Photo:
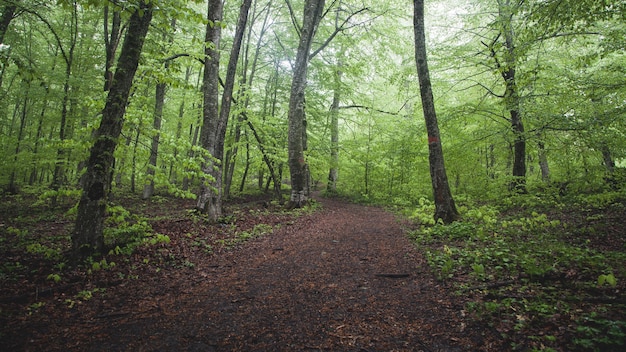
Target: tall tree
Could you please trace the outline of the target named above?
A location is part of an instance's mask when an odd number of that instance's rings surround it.
[[[343,73],[342,62],[344,53],[344,49],[342,47],[337,55],[337,66],[334,71],[334,79],[333,98],[330,110],[330,130],[331,134],[330,143],[330,164],[327,190],[331,193],[336,193],[337,191],[338,170],[339,164],[339,107],[341,96],[341,81]]]
[[[154,2],[142,0],[131,15],[115,73],[102,114],[102,119],[100,125],[95,134],[95,140],[90,152],[82,193],[78,206],[77,218],[72,236],[73,256],[79,258],[101,251],[104,245],[103,229],[106,207],[107,196],[110,191],[114,161],[114,154],[124,121],[124,115],[134,76],[137,70],[142,49],[152,17]]]
[[[204,124],[202,128],[202,146],[215,158],[215,163],[206,162],[202,170],[209,175],[211,180],[209,184],[203,182],[197,205],[197,209],[207,214],[209,219],[216,220],[222,216],[222,196],[223,192],[222,181],[222,164],[225,138],[232,99],[237,64],[243,37],[252,0],[243,0],[240,10],[227,70],[222,99],[221,110],[217,105],[217,85],[219,78],[219,54],[215,57],[206,56],[205,70],[210,66],[209,77],[205,72],[205,107],[203,112]],[[221,32],[215,33],[215,29],[209,29],[212,19],[208,20],[206,40],[212,43],[219,43]],[[209,17],[213,9],[220,14],[216,18],[218,22],[222,14],[222,3],[217,4],[209,0]],[[216,49],[210,48],[211,52],[218,50],[216,45]],[[215,20],[213,26],[219,26]]]
[[[4,37],[7,30],[10,24],[14,17],[17,7],[14,3],[6,3],[2,8],[2,15],[0,15],[0,44],[4,43]]]
[[[240,82],[239,96],[243,99],[239,102],[241,112],[237,118],[236,124],[234,130],[234,138],[233,145],[226,154],[224,161],[224,197],[229,198],[231,186],[236,163],[243,122],[247,119],[246,111],[250,103],[250,88],[254,82],[258,65],[263,39],[269,28],[268,22],[272,8],[272,0],[270,0],[257,16],[256,16],[257,2],[255,0],[253,15],[248,28],[247,41],[244,49],[242,75]],[[251,65],[250,63],[249,52],[251,46],[253,29],[256,17],[260,16],[263,11],[265,11],[263,22],[257,39]],[[248,75],[248,67],[250,72]]]
[[[455,221],[459,215],[453,198],[450,189],[446,172],[441,140],[435,108],[428,66],[425,39],[424,10],[424,0],[414,0],[414,23],[415,45],[415,55],[423,110],[428,137],[430,171],[436,209],[434,215],[435,221],[441,220],[446,224]]]
[[[223,12],[223,4],[221,0],[208,0],[207,18],[208,22],[206,27],[204,68],[203,79],[203,106],[202,110],[203,122],[200,134],[200,144],[211,156],[215,157],[216,152],[219,111],[219,67],[220,53],[219,49],[221,38],[221,24]],[[217,182],[216,176],[219,172],[219,165],[215,165],[215,161],[206,156],[202,168],[204,174],[197,202],[196,209],[204,213],[209,213],[210,217],[217,216],[221,210],[217,206],[219,191],[213,183]]]
[[[159,78],[155,90],[155,103],[153,125],[153,130],[148,167],[146,172],[147,176],[145,182],[143,190],[142,198],[147,199],[153,196],[155,189],[155,184],[154,179],[156,172],[162,120],[167,86],[167,83],[163,81],[163,78]],[[163,40],[166,41],[168,46],[171,46],[174,40],[174,36],[164,32],[163,35]],[[167,73],[172,59],[169,58],[165,60],[164,68]],[[171,20],[170,25],[171,30],[174,31],[176,24],[176,18]]]
[[[108,91],[111,86],[113,77],[112,68],[114,64],[115,55],[123,29],[121,22],[121,17],[120,10],[115,7],[111,16],[110,30],[109,27],[109,16],[110,6],[108,3],[104,5],[104,31],[105,51],[106,57],[104,75],[104,91]]]
[[[288,207],[302,207],[308,200],[307,182],[308,178],[308,166],[304,154],[306,147],[305,91],[306,87],[307,71],[312,42],[322,16],[325,0],[305,0],[304,15],[302,26],[300,30],[300,37],[295,64],[293,68],[293,74],[290,94],[288,118],[289,122],[288,143],[288,157],[291,179],[291,193]]]
[[[2,8],[2,14],[0,17],[0,65],[1,63],[0,72],[0,87],[2,87],[2,79],[4,75],[4,72],[8,57],[9,56],[5,52],[4,38],[7,31],[11,22],[14,18],[17,7],[16,5],[11,3],[6,3]]]
[[[65,72],[64,91],[62,103],[61,120],[59,131],[59,139],[62,145],[67,137],[70,96],[70,82],[72,75],[72,69],[75,50],[78,39],[78,5],[76,1],[72,2],[72,11],[69,29],[70,35],[70,42],[68,51],[66,53],[58,36],[54,30],[53,32],[58,42],[61,52],[66,64]],[[67,151],[61,146],[57,151],[57,158],[53,176],[52,189],[57,190],[65,183],[65,155]],[[53,199],[54,204],[57,199]]]
[[[497,70],[501,75],[505,84],[504,102],[510,115],[510,123],[514,138],[513,147],[513,160],[512,173],[513,179],[510,185],[510,189],[519,192],[526,192],[526,137],[524,133],[524,126],[520,109],[520,98],[516,74],[517,62],[517,55],[515,43],[515,33],[513,29],[513,18],[516,12],[515,5],[511,3],[511,0],[498,0],[498,20],[499,32],[496,38],[490,47],[492,57],[495,61]],[[503,58],[499,59],[494,47],[496,42],[500,37],[504,39],[503,45],[504,51]]]

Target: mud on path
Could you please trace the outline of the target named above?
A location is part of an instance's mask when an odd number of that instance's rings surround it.
[[[253,239],[241,246],[218,254],[208,255],[192,267],[175,274],[168,272],[107,288],[106,294],[51,320],[42,318],[30,323],[20,346],[25,350],[132,351],[458,351],[488,349],[493,337],[478,327],[468,327],[463,321],[463,300],[452,295],[432,277],[422,257],[406,237],[400,223],[389,213],[377,208],[361,206],[330,199],[321,199],[323,210],[284,222],[273,234]]]

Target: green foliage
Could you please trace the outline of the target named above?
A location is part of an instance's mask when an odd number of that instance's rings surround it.
[[[34,203],[33,206],[40,206],[46,204],[50,204],[53,200],[56,202],[68,204],[76,204],[78,201],[81,194],[81,190],[75,189],[63,188],[65,189],[53,190],[47,190],[42,193],[38,198],[37,202]]]
[[[109,206],[107,209],[107,215],[104,232],[105,244],[109,247],[125,246],[140,243],[149,236],[152,236],[152,229],[146,219],[132,214],[126,209],[119,205],[117,206]]]
[[[51,248],[47,246],[40,243],[31,243],[26,246],[26,252],[33,254],[42,255],[45,259],[52,260],[57,260],[61,259],[62,255],[61,251],[58,249]]]
[[[435,211],[435,207],[434,202],[427,199],[423,197],[421,197],[418,202],[418,204],[410,215],[410,218],[417,221],[421,224],[426,225],[435,225],[435,221],[433,215]]]
[[[598,276],[598,281],[597,279],[598,286],[602,287],[602,286],[606,285],[611,287],[615,287],[617,284],[617,280],[613,274],[602,274]]]
[[[573,343],[580,348],[592,351],[616,351],[626,345],[626,321],[609,319],[601,316],[597,312],[593,312],[578,319],[575,333],[577,337],[573,339]]]
[[[52,281],[56,283],[60,282],[61,280],[61,276],[58,274],[49,274],[47,277],[47,279]]]
[[[446,226],[442,224],[426,225],[409,235],[425,253],[428,263],[438,279],[458,284],[459,293],[464,295],[468,292],[485,295],[485,299],[468,303],[466,309],[478,319],[489,321],[506,321],[509,328],[522,334],[550,321],[556,316],[572,314],[571,302],[584,302],[587,296],[595,297],[598,289],[609,295],[615,295],[619,290],[621,280],[626,276],[624,265],[626,254],[620,251],[599,250],[591,246],[590,237],[596,242],[600,241],[584,229],[573,229],[568,223],[553,219],[546,213],[536,212],[531,209],[561,210],[567,214],[574,211],[585,213],[589,209],[600,212],[589,216],[587,221],[603,221],[602,211],[609,209],[621,209],[616,197],[608,194],[603,196],[576,197],[587,201],[553,206],[538,197],[523,195],[515,196],[513,200],[501,201],[500,207],[460,205],[462,220]],[[606,318],[597,318],[594,311],[583,312],[579,307],[575,315],[582,316],[577,320],[574,344],[579,348],[591,350],[619,350],[624,343],[624,321]],[[542,336],[530,336],[529,339],[546,346],[558,347],[560,341]],[[607,309],[609,313],[614,305],[608,304],[593,309]],[[572,229],[582,239],[572,238]],[[585,204],[590,208],[572,209]]]

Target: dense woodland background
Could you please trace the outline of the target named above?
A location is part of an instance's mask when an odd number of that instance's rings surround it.
[[[429,1],[426,5],[429,62],[452,192],[477,197],[499,197],[510,185],[512,176],[525,178],[531,192],[555,186],[562,192],[592,192],[618,180],[626,148],[624,117],[625,102],[624,3],[620,1]],[[310,61],[306,99],[307,156],[313,187],[326,187],[330,169],[339,170],[331,187],[348,196],[409,205],[431,195],[427,146],[414,62],[411,4],[405,1],[373,2],[343,0],[328,2],[311,50],[333,37],[332,41]],[[111,74],[133,2],[56,1],[3,1],[1,35],[0,130],[2,137],[0,183],[10,193],[26,188],[74,190],[78,185],[106,97],[104,86]],[[123,128],[116,152],[113,193],[129,192],[149,198],[152,184],[156,193],[192,197],[197,191],[201,163],[198,139],[201,122],[205,20],[205,5],[200,1],[155,2],[154,15],[132,89]],[[288,98],[298,39],[295,26],[300,20],[302,2],[256,1],[252,4],[237,71],[225,145],[224,192],[226,196],[256,187],[268,190],[271,182],[263,154],[288,184],[286,160]],[[220,60],[227,63],[239,4],[228,0],[225,5]],[[525,160],[516,160],[516,142],[525,142]],[[526,162],[522,170],[513,171],[514,162]],[[333,140],[333,119],[338,119],[338,133]],[[514,86],[502,73],[514,73]],[[511,110],[519,112],[518,122],[512,121]]]

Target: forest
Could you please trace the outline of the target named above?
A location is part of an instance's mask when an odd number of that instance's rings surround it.
[[[626,79],[626,2],[619,0],[402,0],[380,1],[352,0],[0,0],[0,283],[0,321],[29,325],[38,313],[57,317],[77,304],[108,296],[121,282],[147,273],[198,268],[201,255],[219,255],[271,236],[285,225],[324,214],[324,205],[340,201],[382,207],[407,223],[402,231],[423,258],[430,275],[463,305],[463,317],[498,336],[500,346],[484,336],[479,350],[622,350],[626,342]],[[0,345],[27,350],[5,327],[0,332]]]

